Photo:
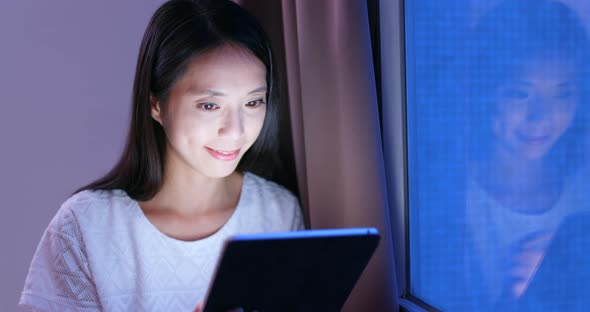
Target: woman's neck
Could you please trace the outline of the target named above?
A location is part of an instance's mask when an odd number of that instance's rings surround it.
[[[222,210],[233,209],[237,204],[241,190],[242,180],[242,175],[238,172],[234,172],[226,177],[217,178],[209,177],[189,166],[185,163],[176,159],[169,157],[166,163],[162,186],[156,195],[151,199],[143,203],[142,206],[160,210],[171,210],[179,214],[190,216],[193,215],[210,214]]]
[[[487,162],[486,169],[488,176],[496,185],[500,184],[510,189],[526,190],[535,189],[545,182],[550,171],[543,158],[535,159],[525,159],[502,150],[500,150],[493,154],[489,161]]]
[[[535,159],[535,160],[512,157],[509,153],[504,153],[498,152],[482,162],[477,167],[476,176],[481,185],[499,202],[503,205],[513,210],[528,213],[536,213],[545,211],[553,206],[558,200],[562,190],[562,181],[561,176],[557,169],[547,164],[547,161],[543,159]]]

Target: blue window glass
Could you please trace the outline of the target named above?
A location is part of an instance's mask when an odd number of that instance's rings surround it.
[[[589,159],[590,47],[584,12],[567,4],[573,1],[523,0],[489,1],[459,0],[455,1],[422,0],[405,2],[406,32],[408,182],[409,226],[409,290],[415,296],[435,307],[447,311],[586,311],[590,305],[590,165]]]

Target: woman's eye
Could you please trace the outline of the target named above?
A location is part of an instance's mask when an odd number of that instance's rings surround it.
[[[557,98],[560,99],[567,99],[571,98],[575,96],[575,93],[572,91],[562,91],[557,94]]]
[[[200,103],[199,105],[198,103],[198,108],[204,111],[211,111],[215,110],[219,108],[216,104],[212,103]]]
[[[529,96],[528,92],[523,90],[515,89],[508,89],[503,92],[504,97],[508,99],[517,100],[523,100],[528,98]]]
[[[264,99],[258,99],[256,100],[250,101],[246,103],[246,106],[251,107],[257,107],[263,104],[265,104]]]

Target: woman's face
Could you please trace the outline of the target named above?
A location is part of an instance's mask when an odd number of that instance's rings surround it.
[[[152,117],[162,125],[167,137],[167,165],[182,165],[207,177],[225,177],[234,172],[241,158],[256,140],[262,128],[266,112],[266,68],[260,60],[250,53],[235,47],[223,46],[196,57],[189,63],[186,73],[171,87],[167,101],[163,106],[156,100],[152,100]]]
[[[493,117],[492,126],[499,148],[510,155],[525,160],[531,160],[543,158],[554,144],[566,131],[571,124],[576,110],[580,92],[576,78],[574,63],[557,59],[533,59],[520,68],[517,74],[500,83],[494,95],[496,109]]]

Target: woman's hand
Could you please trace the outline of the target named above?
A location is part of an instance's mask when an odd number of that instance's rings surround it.
[[[196,306],[195,310],[193,311],[196,312],[201,312],[203,305],[203,301],[200,301]]]
[[[194,311],[195,312],[201,312],[203,307],[203,301],[200,301],[197,305]],[[243,312],[243,309],[241,308],[237,308],[229,310],[226,312]]]
[[[520,298],[528,287],[535,273],[545,254],[546,248],[552,238],[552,233],[547,231],[543,231],[534,233],[524,239],[518,244],[516,252],[513,256],[513,265],[510,272],[512,278],[511,293],[516,298]]]

